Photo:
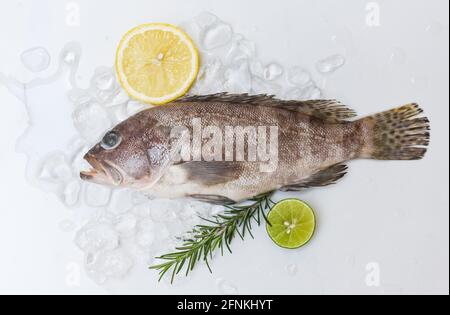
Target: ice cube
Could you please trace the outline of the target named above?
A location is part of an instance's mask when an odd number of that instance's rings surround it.
[[[203,35],[202,42],[202,47],[207,50],[212,50],[224,46],[230,42],[232,38],[233,32],[231,26],[227,24],[223,23],[217,23],[208,28]]]
[[[141,103],[137,101],[132,100],[128,102],[126,108],[126,113],[128,116],[132,116],[143,110],[148,109],[152,107],[151,105]]]
[[[93,92],[96,99],[99,103],[104,104],[110,102],[117,94],[119,92],[118,87],[113,69],[108,67],[101,67],[96,69],[94,75],[91,80],[91,89]]]
[[[150,207],[148,203],[142,203],[135,206],[134,205],[133,212],[134,214],[140,217],[149,218],[150,218],[151,214],[151,212]]]
[[[41,47],[36,47],[27,50],[21,54],[21,58],[22,64],[29,70],[33,72],[39,72],[43,71],[47,69],[50,63],[50,56],[47,50]]]
[[[110,101],[104,104],[104,105],[108,107],[112,107],[126,104],[130,99],[128,95],[124,90],[120,89],[118,89],[115,93]]]
[[[304,69],[300,67],[297,66],[290,69],[289,68],[288,75],[288,79],[289,83],[302,87],[308,84],[311,80],[311,76],[309,72]]]
[[[91,87],[100,90],[104,91],[113,89],[116,85],[115,77],[114,73],[112,69],[108,67],[101,67],[97,69],[96,68],[94,75],[91,80]]]
[[[168,240],[167,239],[171,237],[171,234],[166,224],[162,223],[155,223],[154,228],[154,232],[156,236],[157,241],[161,243],[163,243]]]
[[[96,274],[96,277],[100,276],[101,280],[103,277],[107,279],[113,278],[122,278],[127,275],[127,274],[133,266],[133,260],[129,253],[122,249],[116,249],[114,250],[109,250],[99,253],[94,260],[92,264],[87,265],[90,274]]]
[[[131,196],[133,205],[139,205],[147,202],[151,199],[149,197],[145,195],[145,193],[138,191],[132,191],[132,195]]]
[[[317,99],[321,97],[321,90],[317,87],[315,85],[312,81],[305,86],[303,87],[296,87],[287,91],[284,97],[284,99],[289,100],[302,100]]]
[[[330,56],[317,62],[316,67],[318,71],[325,74],[327,73],[331,73],[335,71],[341,67],[345,64],[345,57],[339,54],[335,54],[335,55]]]
[[[203,63],[200,69],[195,86],[198,94],[204,94],[215,93],[223,90],[223,80],[222,75],[223,69],[221,60],[217,57],[210,57],[203,60]]]
[[[225,90],[231,93],[249,93],[251,89],[252,80],[249,68],[248,61],[244,60],[230,66],[225,72],[224,75],[225,80],[224,84]]]
[[[128,104],[124,104],[124,105],[115,106],[113,110],[113,117],[116,122],[121,122],[129,118],[131,115],[128,114],[127,107]]]
[[[86,148],[87,144],[85,140],[77,136],[70,140],[67,146],[67,152],[68,156],[72,157],[72,158],[76,157],[76,156],[79,152],[85,148]]]
[[[81,184],[79,180],[71,180],[65,187],[63,193],[63,200],[65,204],[69,207],[75,206],[79,200],[79,196],[81,188]]]
[[[252,75],[263,78],[262,77],[264,76],[264,68],[263,64],[259,60],[253,59],[249,62],[250,68],[250,72],[251,70]]]
[[[210,26],[215,23],[218,19],[214,14],[207,12],[201,12],[198,16],[194,18],[195,23],[201,28],[205,28]]]
[[[256,52],[255,44],[247,40],[240,34],[235,34],[232,42],[231,47],[226,57],[226,62],[229,64],[233,64],[241,60],[246,59],[251,59],[255,56]]]
[[[271,63],[264,68],[263,75],[264,79],[270,81],[274,80],[278,78],[282,75],[284,71],[282,67],[282,66],[277,63]]]
[[[128,189],[118,189],[113,192],[111,200],[108,206],[108,211],[115,214],[121,214],[127,212],[133,207],[132,198],[132,191]]]
[[[119,236],[117,232],[108,224],[103,222],[91,222],[78,231],[75,240],[76,245],[83,251],[86,253],[96,253],[103,250],[111,250],[117,248],[119,245]]]
[[[307,96],[308,94],[308,99],[313,100],[317,100],[322,98],[322,91],[317,87],[313,87],[313,88],[309,90]]]
[[[101,207],[105,206],[109,203],[111,195],[111,190],[110,188],[105,186],[92,183],[88,183],[86,184],[85,193],[85,201],[87,205],[94,207]]]
[[[264,80],[258,77],[254,77],[252,83],[252,93],[255,94],[261,94],[274,95],[279,96],[281,92],[282,88],[279,84],[273,82],[267,81]]]
[[[43,163],[41,169],[39,177],[40,179],[48,182],[59,183],[65,182],[69,181],[72,177],[72,171],[70,165],[69,165],[65,156],[63,153],[55,153],[47,158]]]
[[[154,231],[150,230],[142,230],[138,232],[136,236],[136,241],[139,246],[146,249],[149,249],[152,245],[155,239],[155,235]]]
[[[96,103],[87,103],[89,104],[82,105],[75,109],[72,115],[75,127],[78,131],[82,137],[91,143],[96,142],[100,138],[101,138],[105,131],[111,127],[111,121],[106,110],[100,105]]]
[[[152,218],[155,222],[165,222],[175,220],[177,216],[175,211],[180,210],[181,206],[180,202],[175,200],[170,200],[163,199],[157,200],[149,204],[150,208],[150,214]]]
[[[92,102],[92,97],[88,91],[83,89],[75,88],[70,90],[67,94],[68,97],[70,102],[72,102],[75,106],[76,107],[80,105],[85,105],[91,102]]]
[[[123,234],[127,235],[134,232],[138,222],[136,216],[130,213],[129,213],[118,216],[114,220],[114,226],[117,231]]]

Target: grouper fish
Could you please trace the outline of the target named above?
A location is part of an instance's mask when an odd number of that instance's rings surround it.
[[[356,159],[397,160],[416,160],[424,157],[429,143],[429,120],[421,115],[422,111],[417,104],[413,103],[370,116],[357,119],[354,111],[334,100],[288,101],[265,95],[231,94],[221,93],[212,95],[188,96],[162,106],[153,107],[142,111],[120,123],[104,135],[103,139],[85,155],[85,159],[93,168],[80,173],[81,179],[101,184],[132,188],[160,198],[184,198],[189,197],[216,204],[232,204],[273,190],[296,191],[310,187],[318,187],[333,184],[347,173],[346,162]]]

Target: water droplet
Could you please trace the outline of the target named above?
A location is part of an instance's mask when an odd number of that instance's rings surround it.
[[[21,58],[22,64],[29,70],[33,72],[39,72],[43,71],[47,69],[50,63],[50,56],[47,50],[41,47],[36,47],[28,50],[22,53]]]
[[[61,59],[63,63],[69,66],[73,66],[78,64],[81,54],[81,46],[78,44],[80,43],[72,42],[66,45],[63,49],[61,53]]]
[[[263,74],[264,79],[267,80],[271,81],[274,80],[278,78],[282,75],[284,71],[282,67],[278,64],[276,63],[271,63],[265,67]]]
[[[203,37],[202,45],[206,50],[210,50],[218,48],[223,46],[227,44],[231,41],[233,32],[230,26],[226,24],[222,23],[218,23],[206,31]]]
[[[331,73],[335,71],[341,67],[345,64],[345,57],[339,54],[337,54],[328,57],[317,62],[316,67],[319,72],[322,73],[326,74],[327,73]]]
[[[224,279],[218,279],[216,282],[218,288],[220,293],[222,294],[229,295],[234,295],[238,294],[238,290],[236,286],[232,283]]]
[[[286,270],[289,276],[295,276],[297,274],[298,270],[298,266],[295,264],[289,264],[286,268]]]

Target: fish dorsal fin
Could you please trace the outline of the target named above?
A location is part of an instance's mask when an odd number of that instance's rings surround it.
[[[329,185],[333,184],[344,176],[345,176],[347,170],[347,166],[343,164],[336,164],[327,168],[320,170],[306,178],[283,187],[279,190],[286,191],[298,191],[306,188],[313,187],[320,187]]]
[[[186,96],[175,101],[176,103],[189,102],[212,102],[236,104],[250,104],[262,106],[277,107],[292,111],[298,112],[324,120],[328,122],[338,122],[345,121],[356,116],[354,111],[336,100],[309,100],[305,101],[291,100],[281,100],[272,95],[261,94],[257,95],[219,93],[218,94]]]

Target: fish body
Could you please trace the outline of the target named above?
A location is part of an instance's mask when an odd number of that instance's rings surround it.
[[[93,166],[92,170],[80,173],[83,179],[103,184],[110,184],[138,189],[157,197],[170,198],[192,197],[201,200],[216,203],[234,203],[273,190],[298,190],[309,187],[331,185],[346,173],[345,162],[359,158],[387,160],[392,159],[404,160],[419,159],[424,156],[429,139],[429,122],[425,117],[416,118],[422,111],[416,104],[411,104],[366,118],[356,119],[353,111],[333,100],[295,101],[283,101],[264,95],[253,96],[245,95],[216,94],[212,95],[187,97],[166,105],[147,109],[122,122],[106,134],[102,141],[89,151],[85,158]]]

